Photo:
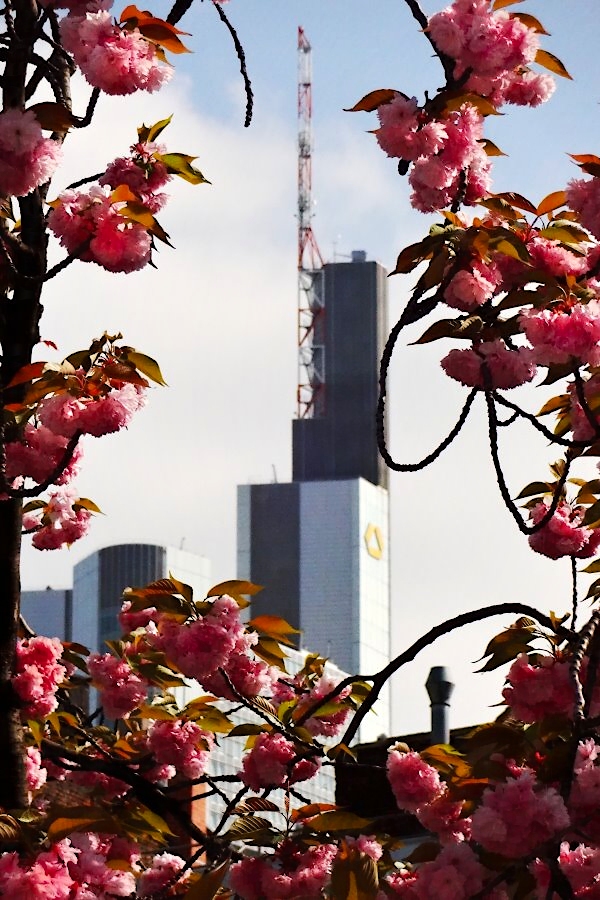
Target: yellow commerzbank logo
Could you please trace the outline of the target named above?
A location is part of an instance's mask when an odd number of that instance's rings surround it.
[[[370,556],[376,559],[382,559],[384,548],[384,542],[382,533],[379,527],[371,523],[370,523],[365,531],[364,538],[367,551]]]

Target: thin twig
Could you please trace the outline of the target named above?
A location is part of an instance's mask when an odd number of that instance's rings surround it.
[[[537,532],[547,525],[554,515],[561,499],[564,486],[566,482],[572,461],[572,455],[567,450],[564,469],[557,483],[548,509],[541,519],[532,525],[527,525],[511,496],[508,488],[500,461],[498,443],[498,426],[493,391],[485,391],[488,414],[488,425],[490,449],[498,486],[505,505],[522,533],[526,535],[530,535]]]
[[[539,624],[551,630],[564,640],[572,640],[576,635],[569,629],[557,625],[552,619],[533,607],[523,603],[502,603],[461,614],[434,627],[378,672],[373,675],[359,675],[349,676],[341,681],[326,695],[306,710],[296,723],[298,728],[319,709],[321,705],[334,699],[347,687],[358,681],[373,681],[373,687],[365,700],[361,704],[344,736],[341,740],[346,743],[353,738],[363,718],[375,703],[383,686],[392,675],[407,663],[412,661],[424,649],[432,644],[440,637],[464,626],[499,615],[512,614],[524,615],[536,619]]]
[[[251,123],[253,111],[253,92],[251,82],[247,70],[244,50],[235,29],[226,16],[221,5],[213,0],[213,4],[221,20],[228,30],[232,38],[239,62],[240,66],[240,71],[243,79],[246,97],[246,110],[245,114],[244,127],[248,127]]]

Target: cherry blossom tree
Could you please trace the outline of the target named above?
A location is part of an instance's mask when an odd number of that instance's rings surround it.
[[[163,382],[155,360],[107,333],[59,362],[31,362],[39,334],[43,285],[76,260],[127,273],[149,265],[155,241],[169,242],[156,217],[166,201],[164,188],[173,176],[197,185],[204,180],[191,157],[162,145],[169,119],[140,127],[130,152],[48,201],[62,143],[77,128],[91,125],[98,95],[158,90],[171,73],[166,54],[185,51],[177,26],[189,3],[178,0],[165,21],[129,5],[116,20],[104,2],[31,3],[13,0],[5,8],[3,110],[0,114],[0,271],[3,311],[0,321],[2,405],[0,531],[0,760],[0,897],[69,900],[133,896],[252,900],[345,900],[600,897],[600,613],[595,609],[585,622],[578,576],[600,572],[600,479],[588,475],[600,451],[600,156],[574,155],[579,177],[537,202],[511,191],[493,192],[490,169],[499,148],[485,136],[486,117],[511,104],[534,107],[551,98],[555,76],[570,77],[562,63],[541,44],[545,28],[513,0],[456,0],[428,20],[415,0],[404,2],[440,62],[443,85],[420,101],[394,89],[372,90],[353,109],[377,116],[375,139],[411,184],[413,207],[438,219],[424,238],[399,252],[395,275],[415,273],[416,285],[382,356],[378,426],[380,450],[389,468],[406,473],[430,466],[459,435],[476,402],[486,406],[492,467],[506,508],[534,552],[568,564],[573,578],[568,613],[559,617],[515,601],[457,615],[424,635],[380,672],[353,674],[336,683],[327,673],[325,659],[310,654],[298,674],[287,673],[285,649],[295,629],[275,616],[242,617],[258,586],[241,581],[222,582],[201,599],[175,576],[124,591],[120,638],[101,653],[30,632],[19,616],[19,551],[23,534],[41,551],[71,543],[87,531],[96,506],[73,487],[85,439],[122,430],[144,402],[148,381]],[[439,744],[419,753],[402,743],[390,749],[386,770],[399,815],[364,819],[348,810],[306,802],[305,787],[324,766],[356,766],[352,742],[388,679],[440,636],[496,615],[519,617],[488,643],[483,671],[508,665],[501,717],[472,731],[459,749]],[[455,427],[426,458],[416,463],[397,463],[387,448],[384,424],[388,367],[401,333],[446,308],[416,341],[457,340],[440,365],[469,391]],[[513,499],[501,465],[497,433],[522,419],[564,455]],[[537,379],[562,388],[539,412],[530,412],[505,393]],[[209,764],[216,745],[236,737],[248,738],[236,772],[214,775]],[[197,825],[182,792],[221,803],[221,820],[213,831]],[[398,828],[410,813],[430,836],[412,857],[401,857]],[[92,87],[88,110],[78,117],[70,105],[69,83],[78,69]],[[82,684],[95,689],[101,706],[91,714],[76,701]],[[186,860],[169,851],[169,842],[185,835],[197,848]],[[57,239],[67,255],[54,268],[45,264],[48,239]],[[251,102],[241,44],[221,5],[213,5],[234,39]],[[197,697],[183,704],[174,689],[192,680],[198,685]],[[589,585],[586,599],[599,599],[600,577]],[[55,98],[34,102],[43,88]]]

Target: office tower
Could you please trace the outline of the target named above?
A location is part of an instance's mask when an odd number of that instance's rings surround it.
[[[73,591],[69,589],[54,589],[48,587],[43,590],[23,591],[21,599],[21,612],[27,624],[34,632],[51,637],[57,637],[64,642],[76,639],[73,635],[72,628]]]
[[[122,603],[123,590],[127,587],[140,587],[171,574],[179,580],[192,585],[197,598],[204,598],[212,585],[210,578],[210,561],[204,557],[172,547],[136,543],[109,546],[94,552],[75,565],[73,572],[73,588],[64,590],[51,589],[27,591],[22,592],[21,606],[24,617],[34,631],[68,641],[73,640],[83,644],[93,651],[105,651],[104,641],[120,637],[121,631],[117,619]]]
[[[204,598],[211,586],[209,560],[201,556],[175,548],[146,544],[121,544],[107,547],[93,553],[78,563],[74,568],[72,628],[75,639],[94,651],[105,651],[104,641],[120,637],[121,631],[117,619],[122,603],[123,590],[127,587],[139,587],[172,574],[175,578],[192,586],[197,598]]]
[[[380,264],[367,260],[364,251],[354,251],[351,262],[325,264],[310,285],[324,312],[313,320],[311,331],[313,364],[305,384],[299,384],[299,395],[308,384],[310,401],[299,404],[299,417],[293,423],[293,482],[238,486],[238,575],[265,586],[253,600],[252,615],[277,614],[302,630],[301,646],[330,658],[344,671],[369,675],[381,670],[390,659],[390,607],[389,512],[386,471],[377,451],[375,424],[379,362],[386,334],[386,272]],[[378,717],[367,716],[359,737],[365,741],[389,731],[389,693],[386,689],[377,707]]]

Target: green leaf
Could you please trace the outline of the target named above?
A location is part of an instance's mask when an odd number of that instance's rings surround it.
[[[163,377],[158,363],[152,358],[142,353],[132,350],[128,350],[127,355],[127,359],[134,364],[136,368],[154,382],[165,387],[167,384]]]
[[[73,504],[73,509],[75,510],[84,509],[90,512],[94,513],[103,514],[101,509],[91,500],[87,498],[78,498]]]
[[[524,0],[494,0],[492,7],[492,11],[497,11],[506,7],[520,3]]]
[[[301,633],[300,629],[293,627],[284,619],[278,616],[265,614],[251,619],[247,624],[247,628],[252,628],[261,634],[276,638],[280,641],[283,636],[290,634],[297,634]]]
[[[430,326],[418,340],[412,343],[418,345],[449,337],[470,340],[479,335],[483,329],[483,321],[480,316],[475,315],[471,315],[461,318],[440,320]]]
[[[539,230],[540,235],[551,240],[554,240],[569,244],[577,244],[590,241],[590,237],[584,229],[575,224],[560,220],[556,220],[546,227]]]
[[[443,95],[444,105],[445,110],[450,111],[456,111],[461,108],[464,104],[468,104],[474,107],[484,116],[492,115],[496,116],[503,115],[496,108],[489,99],[473,92],[464,92],[461,90],[455,90]]]
[[[279,806],[270,800],[264,797],[248,797],[245,801],[234,808],[233,812],[239,815],[245,815],[249,813],[260,812],[280,812]]]
[[[537,418],[547,414],[568,408],[570,404],[570,398],[568,394],[564,394],[553,397],[545,403],[537,414]]]
[[[580,571],[587,573],[596,573],[600,572],[600,558],[598,558]]]
[[[596,579],[590,586],[587,592],[585,599],[589,599],[592,597],[596,597],[600,595],[600,579]]]
[[[462,778],[467,777],[471,772],[471,768],[466,760],[464,755],[448,744],[437,744],[427,748],[420,754],[422,758],[443,772],[452,773],[455,777]]]
[[[516,500],[528,497],[553,493],[554,488],[551,484],[541,482],[533,482],[529,484],[517,495]]]
[[[495,195],[493,195],[505,200],[513,206],[517,208],[533,214],[537,214],[537,209],[529,200],[519,193],[513,192],[502,192]]]
[[[151,142],[155,141],[165,128],[169,125],[173,117],[172,115],[167,118],[160,121],[149,127],[143,125],[137,129],[139,141],[143,143]]]
[[[264,731],[264,727],[260,725],[247,723],[249,724],[241,724],[234,727],[228,734],[229,737],[256,735],[262,734]]]
[[[187,182],[194,185],[204,183],[211,184],[203,175],[201,171],[192,165],[193,162],[197,157],[179,153],[167,153],[165,154],[155,154],[155,158],[163,163],[166,167],[169,173],[180,177]]]
[[[349,850],[345,845],[334,861],[331,877],[332,895],[337,900],[374,900],[379,894],[379,882],[377,864],[372,858],[355,850]]]
[[[207,593],[207,597],[214,597],[221,596],[225,594],[235,597],[236,595],[245,594],[253,596],[263,590],[263,586],[255,584],[249,581],[241,580],[230,580],[220,583],[212,587]]]

